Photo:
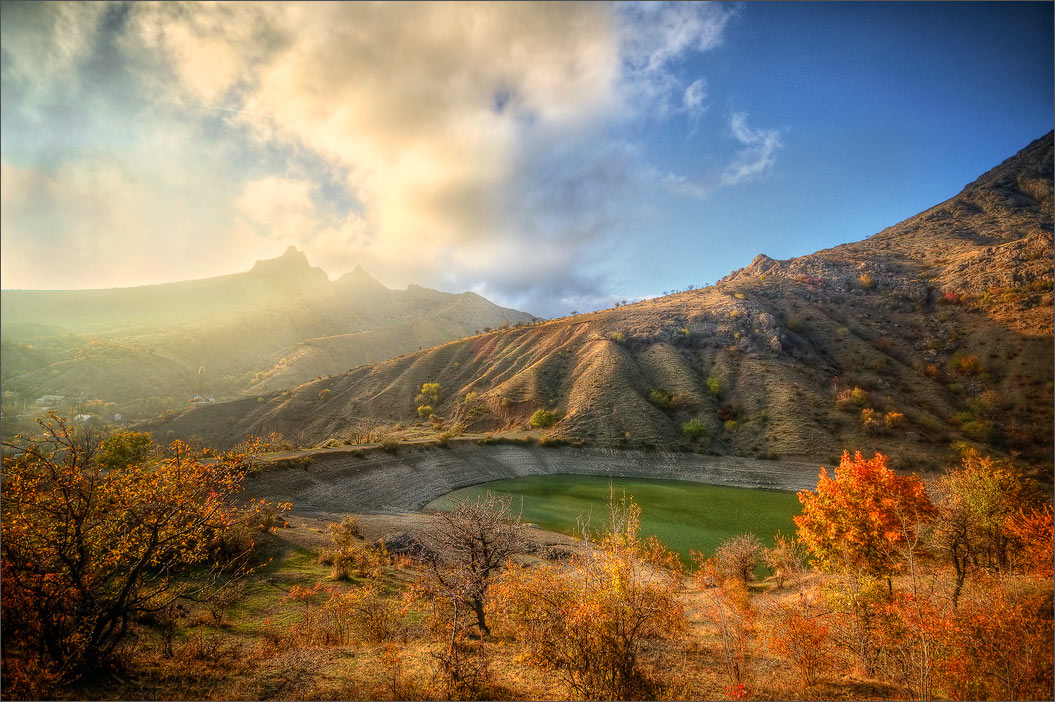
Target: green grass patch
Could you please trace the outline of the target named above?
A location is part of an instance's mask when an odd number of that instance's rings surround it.
[[[654,535],[688,562],[690,549],[711,555],[722,541],[745,532],[754,533],[771,547],[775,533],[793,534],[795,529],[792,517],[800,513],[800,505],[794,492],[730,487],[669,480],[611,478],[617,498],[625,491],[642,509],[642,534]],[[600,476],[548,475],[495,481],[455,491],[432,501],[426,508],[440,510],[449,509],[455,499],[483,495],[486,491],[513,496],[513,510],[519,511],[523,497],[522,519],[548,529],[577,536],[576,518],[590,518],[590,526],[595,530],[606,527],[609,478]]]

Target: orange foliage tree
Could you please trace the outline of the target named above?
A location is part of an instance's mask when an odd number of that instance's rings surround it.
[[[817,565],[826,570],[838,572],[857,567],[869,575],[882,576],[898,572],[902,566],[902,545],[915,541],[919,528],[935,519],[936,511],[921,480],[916,476],[899,476],[889,468],[887,457],[877,452],[872,459],[865,459],[860,452],[844,452],[833,479],[822,467],[816,491],[803,491],[797,494],[804,510],[794,520],[798,528],[798,537],[811,552]]]
[[[231,505],[230,498],[240,491],[252,462],[252,454],[237,452],[208,454],[208,462],[192,455],[185,443],[174,442],[167,456],[152,462],[130,463],[123,458],[146,455],[139,439],[111,441],[109,454],[94,440],[82,441],[64,421],[53,413],[40,421],[45,440],[3,444],[12,454],[3,458],[2,507],[2,605],[5,690],[9,695],[21,681],[23,693],[44,693],[48,684],[60,684],[107,662],[138,616],[168,608],[178,597],[207,597],[216,580],[201,574],[241,568],[248,553],[234,563],[216,564],[216,544],[236,525],[256,524],[257,514]]]

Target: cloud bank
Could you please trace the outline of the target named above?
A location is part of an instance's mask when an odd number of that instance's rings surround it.
[[[642,194],[656,188],[704,197],[708,189],[674,173],[657,179],[640,136],[644,124],[702,115],[708,100],[706,79],[680,71],[684,59],[719,47],[732,11],[720,4],[261,3],[3,4],[3,287],[96,287],[145,283],[226,273],[295,245],[334,276],[360,263],[391,286],[413,282],[456,290],[468,288],[543,315],[605,304],[611,296],[599,263],[640,224]],[[750,128],[740,112],[728,124],[741,150],[719,177],[725,187],[746,182],[771,170],[780,143],[778,131]]]

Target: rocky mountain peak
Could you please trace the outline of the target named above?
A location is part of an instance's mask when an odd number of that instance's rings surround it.
[[[322,269],[310,265],[304,253],[291,244],[281,256],[275,258],[258,260],[248,272],[252,275],[261,275],[282,277],[287,278],[291,277],[329,280]]]

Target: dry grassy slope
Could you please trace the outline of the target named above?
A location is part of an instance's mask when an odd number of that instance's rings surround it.
[[[528,321],[529,317],[514,310],[500,307],[473,293],[463,293],[450,300],[446,297],[439,299],[440,305],[406,322],[358,332],[306,339],[276,362],[251,385],[249,392],[262,393],[294,386],[314,378],[400,355],[409,351],[435,345],[451,339],[474,334],[485,328],[496,328],[511,321]]]
[[[981,442],[989,451],[1012,452],[1050,466],[1052,442],[1052,177],[1052,136],[1048,135],[942,204],[866,240],[784,262],[762,257],[711,287],[529,327],[474,336],[245,403],[211,407],[185,413],[163,429],[225,443],[246,432],[280,431],[305,443],[340,435],[355,420],[415,421],[415,395],[422,382],[439,382],[447,394],[435,409],[439,416],[485,430],[522,429],[535,408],[554,408],[563,416],[553,432],[600,445],[653,445],[690,448],[680,425],[695,416],[710,429],[710,450],[725,454],[825,458],[847,447],[893,452],[907,465],[945,460],[951,443],[979,434],[961,426],[975,419],[993,429]],[[868,390],[867,404],[880,412],[903,412],[906,424],[893,433],[866,433],[859,407],[839,408],[838,394],[856,386]],[[676,396],[677,409],[665,411],[648,402],[652,388]],[[956,355],[973,355],[981,368],[967,374],[955,369]],[[947,304],[944,292],[972,291],[971,300]],[[708,378],[719,381],[718,397],[708,389]],[[324,388],[332,391],[326,403],[318,398]],[[468,392],[479,393],[473,402],[462,401]]]

